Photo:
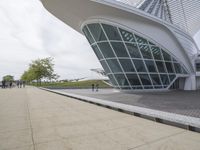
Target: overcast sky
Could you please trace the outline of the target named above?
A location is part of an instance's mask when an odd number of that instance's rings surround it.
[[[95,76],[89,69],[96,68],[101,68],[100,64],[97,59],[84,36],[81,35],[54,17],[45,10],[39,0],[0,0],[0,67],[0,81],[4,75],[10,74],[15,76],[15,79],[18,79],[24,71],[28,68],[28,64],[33,60],[38,58],[53,57],[55,65],[55,70],[61,77],[61,79],[69,79],[82,77]],[[196,39],[200,41],[200,36],[196,36]]]

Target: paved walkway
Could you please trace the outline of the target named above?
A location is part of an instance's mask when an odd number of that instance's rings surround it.
[[[0,150],[159,150],[163,149],[168,150],[199,150],[200,144],[200,134],[198,133],[188,131],[178,128],[161,124],[147,120],[132,116],[87,103],[33,88],[27,88],[25,89],[0,89]]]

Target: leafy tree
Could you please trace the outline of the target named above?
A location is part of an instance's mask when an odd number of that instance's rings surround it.
[[[39,81],[41,84],[41,80],[44,79],[52,80],[53,79],[57,79],[59,76],[58,75],[54,73],[54,69],[53,58],[49,57],[47,58],[34,60],[29,66],[29,69],[23,73],[23,75],[21,77],[22,80],[30,81],[37,80],[37,84]]]
[[[14,80],[14,76],[10,75],[7,75],[3,77],[3,80],[8,81],[6,82],[13,81]]]

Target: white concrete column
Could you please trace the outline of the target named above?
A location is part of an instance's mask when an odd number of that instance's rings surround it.
[[[186,77],[185,83],[184,90],[196,90],[196,75],[195,74],[191,74],[187,79]]]

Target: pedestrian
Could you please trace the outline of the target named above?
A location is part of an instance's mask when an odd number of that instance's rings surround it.
[[[92,84],[92,90],[94,93],[94,84]]]
[[[2,88],[5,88],[6,86],[6,81],[4,79],[2,82]]]
[[[17,84],[16,82],[18,89],[19,87],[20,81],[18,80],[17,79]]]
[[[97,82],[96,87],[96,92],[98,92],[99,88],[99,84]]]
[[[12,88],[12,82],[11,80],[9,84],[10,88]]]

